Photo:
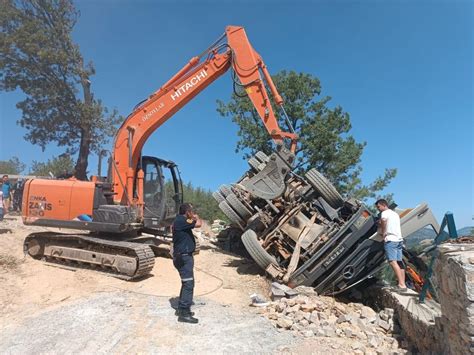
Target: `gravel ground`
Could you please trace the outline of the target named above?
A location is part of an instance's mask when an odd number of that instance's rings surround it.
[[[198,325],[178,323],[171,305],[171,298],[179,294],[181,281],[169,258],[155,258],[155,266],[150,276],[136,282],[127,282],[88,270],[69,271],[59,267],[52,267],[23,255],[23,239],[30,233],[47,229],[22,225],[19,216],[8,216],[0,224],[0,341],[0,354],[39,354],[168,353],[195,353],[202,354],[241,353],[264,354],[275,353],[336,355],[356,352],[352,339],[319,337],[311,338],[296,337],[291,332],[279,330],[255,308],[249,306],[250,294],[257,293],[268,297],[269,282],[254,263],[239,256],[216,249],[211,243],[205,242],[196,258],[195,312],[200,321]]]
[[[153,353],[269,353],[278,352],[283,346],[288,347],[299,342],[292,335],[278,332],[267,320],[255,312],[246,312],[205,299],[197,299],[194,309],[200,320],[199,325],[193,325],[178,323],[168,298],[143,295],[131,292],[113,292],[109,293],[98,293],[86,299],[82,299],[27,317],[20,323],[5,327],[0,335],[0,353],[22,354],[45,353],[136,353],[140,352]]]

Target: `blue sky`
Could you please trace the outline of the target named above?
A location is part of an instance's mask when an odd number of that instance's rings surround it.
[[[340,104],[350,114],[356,140],[368,142],[362,159],[364,182],[369,183],[387,167],[398,167],[398,175],[385,192],[393,192],[398,205],[410,207],[424,201],[429,203],[440,220],[447,210],[453,211],[459,227],[473,224],[473,168],[474,162],[473,133],[473,4],[469,1],[231,1],[76,1],[81,14],[73,35],[85,58],[94,62],[97,73],[92,79],[92,92],[110,108],[116,107],[122,115],[127,116],[136,104],[153,92],[172,76],[192,57],[200,53],[222,34],[227,25],[243,25],[255,49],[261,54],[272,74],[284,69],[310,73],[320,78],[324,95],[332,96],[332,105]],[[229,100],[232,90],[231,75],[225,74],[180,111],[151,136],[144,149],[144,154],[158,156],[178,162],[184,179],[213,190],[221,184],[235,181],[248,166],[235,151],[237,127],[228,119],[221,118],[216,111],[216,99]],[[29,165],[32,160],[43,161],[64,151],[51,144],[44,152],[23,140],[24,130],[15,124],[22,114],[15,107],[22,93],[1,93],[1,140],[0,159],[5,160],[15,155]],[[89,171],[96,172],[97,157],[91,157]]]

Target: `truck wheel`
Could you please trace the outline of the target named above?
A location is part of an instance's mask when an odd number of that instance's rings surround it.
[[[258,151],[255,155],[256,158],[262,163],[266,163],[270,160],[268,156],[263,152],[262,151]]]
[[[305,176],[308,181],[311,185],[321,196],[325,200],[335,209],[342,207],[344,201],[342,197],[332,184],[323,175],[313,168],[308,171]]]
[[[212,193],[213,198],[215,199],[218,204],[226,199],[225,198],[219,191],[218,191],[216,191]]]
[[[232,193],[232,191],[230,185],[222,185],[219,187],[219,191],[222,196],[225,197],[231,193]]]
[[[223,201],[219,203],[219,207],[222,211],[231,221],[232,222],[236,224],[237,224],[242,230],[244,225],[245,227],[245,223],[239,215],[231,208],[227,202],[228,201]]]
[[[253,157],[248,160],[248,162],[249,166],[256,172],[258,173],[261,170],[259,169],[260,163],[256,158]]]
[[[249,229],[242,234],[241,238],[244,245],[246,249],[254,261],[265,271],[270,264],[278,265],[276,259],[267,252],[258,241],[257,234],[253,230]]]
[[[250,210],[239,200],[235,194],[231,193],[226,198],[228,204],[245,220],[247,220],[252,214]]]

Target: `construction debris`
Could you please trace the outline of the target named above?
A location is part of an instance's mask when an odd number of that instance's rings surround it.
[[[400,329],[394,319],[394,309],[385,309],[377,313],[371,308],[359,303],[350,303],[346,304],[338,302],[333,297],[318,296],[312,288],[301,286],[292,291],[299,294],[291,298],[283,297],[270,303],[266,308],[264,314],[272,323],[276,327],[284,331],[290,331],[295,335],[307,338],[316,337],[342,337],[352,339],[356,347],[355,352],[362,352],[368,354],[390,354],[394,352],[405,353],[406,349],[400,349],[400,345],[405,341],[399,333]],[[279,295],[286,290],[284,284],[272,283],[272,296]]]
[[[250,294],[251,304],[249,305],[256,307],[265,307],[269,305],[269,301],[268,303],[260,294],[255,293],[251,295]]]
[[[275,301],[280,299],[284,297],[290,298],[294,297],[298,295],[298,291],[294,290],[287,286],[279,283],[277,282],[273,282],[271,291],[272,293],[272,300]]]

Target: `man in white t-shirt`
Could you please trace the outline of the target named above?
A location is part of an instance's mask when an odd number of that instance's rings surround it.
[[[406,291],[407,289],[405,282],[405,269],[402,256],[403,242],[401,231],[400,219],[399,215],[388,207],[387,201],[383,199],[379,199],[376,203],[376,207],[381,213],[380,225],[381,233],[384,238],[384,246],[387,259],[397,278],[398,284],[396,288],[397,291]]]

